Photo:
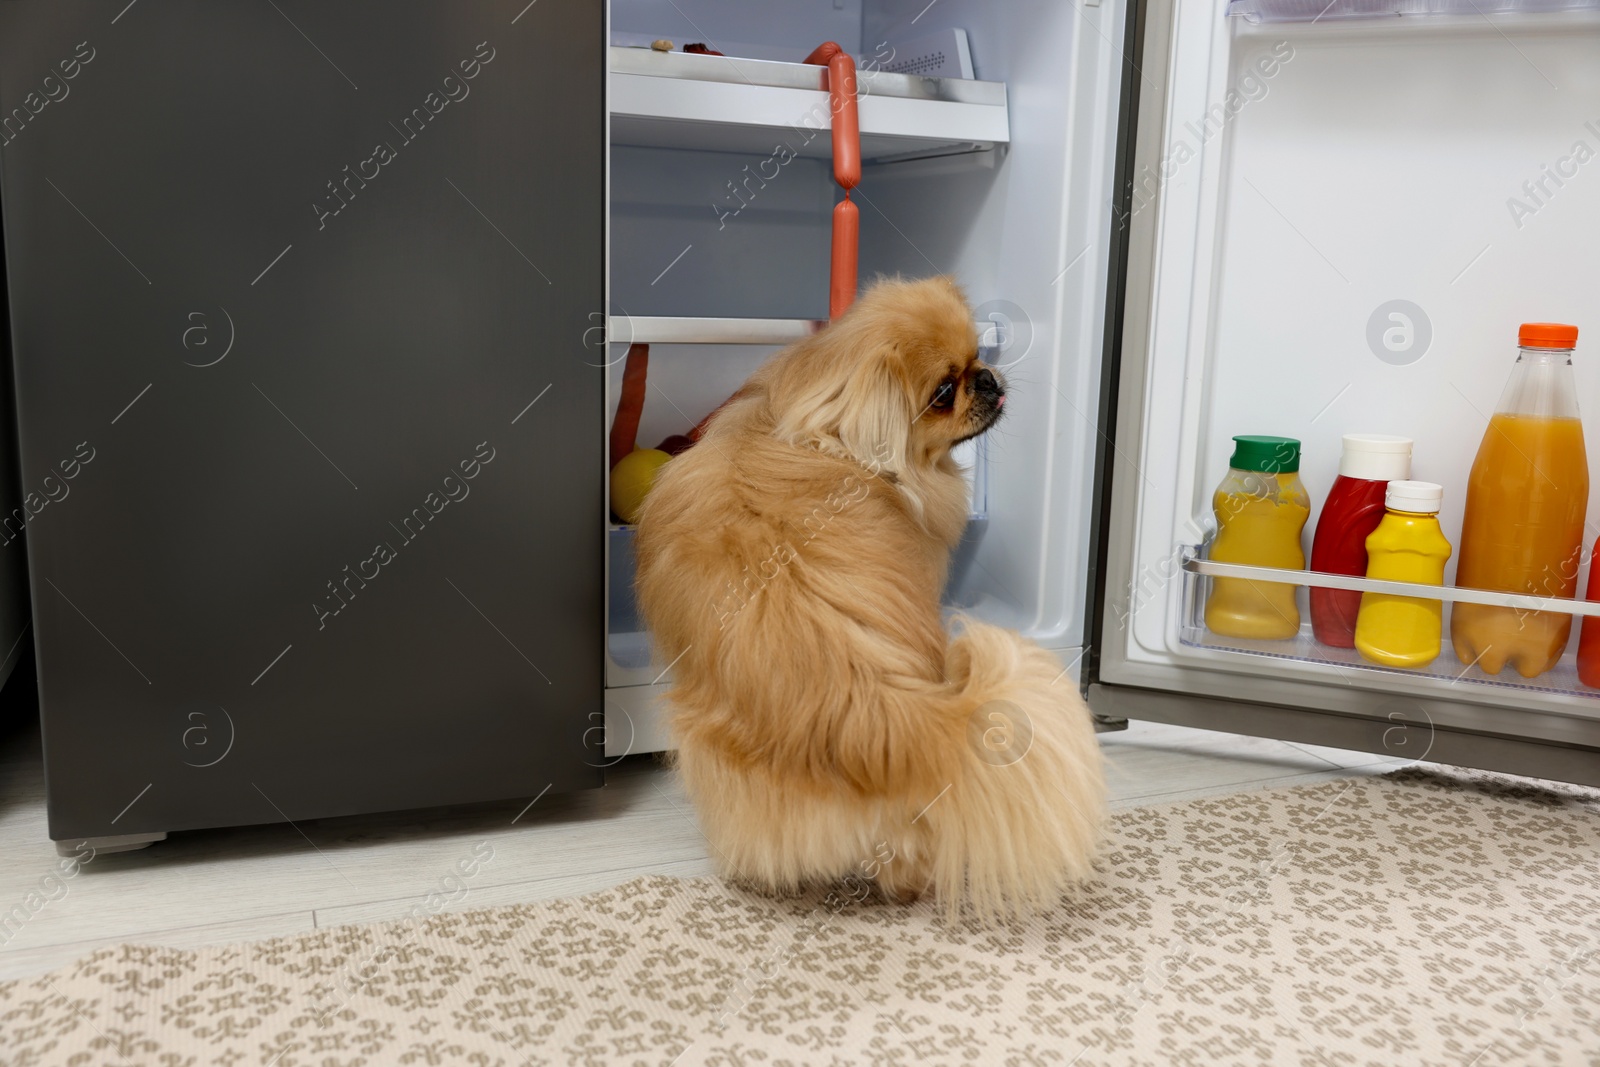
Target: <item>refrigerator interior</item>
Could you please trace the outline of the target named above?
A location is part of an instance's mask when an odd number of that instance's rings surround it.
[[[1311,639],[1304,587],[1299,591],[1303,636],[1291,641],[1249,642],[1217,637],[1199,620],[1208,580],[1182,568],[1214,531],[1210,495],[1227,469],[1232,434],[1276,434],[1302,440],[1301,476],[1313,499],[1306,546],[1337,471],[1342,433],[1395,433],[1415,439],[1412,477],[1443,484],[1442,531],[1458,550],[1469,469],[1517,354],[1517,326],[1524,321],[1563,321],[1580,326],[1575,379],[1593,457],[1600,416],[1600,327],[1595,234],[1600,221],[1600,16],[1594,9],[1488,15],[1354,18],[1355,7],[1335,0],[1326,19],[1282,22],[1227,17],[1219,4],[1181,1],[1171,11],[1170,43],[1142,86],[1165,116],[1157,142],[1136,167],[1130,215],[1150,238],[1147,290],[1134,312],[1140,349],[1126,348],[1122,423],[1113,481],[1112,581],[1103,623],[1106,651],[1100,674],[1106,682],[1385,716],[1401,701],[1442,725],[1593,744],[1600,692],[1580,685],[1572,665],[1578,622],[1561,666],[1529,681],[1509,669],[1497,677],[1455,659],[1447,635],[1440,659],[1420,672],[1379,668]],[[1591,495],[1578,590],[1587,582],[1590,548],[1600,531],[1600,500]]]
[[[757,21],[729,3],[613,4],[611,42],[703,40],[735,57],[796,62],[828,38],[856,54],[862,70],[863,179],[853,195],[861,213],[860,276],[953,274],[967,290],[990,362],[1000,367],[1011,385],[1005,420],[965,456],[974,486],[973,519],[946,592],[950,605],[1020,629],[1073,663],[1082,643],[1096,388],[1104,315],[1124,8],[1119,2],[1083,7],[1038,3],[994,5],[965,0],[776,5]],[[677,103],[689,90],[662,77],[647,91],[618,69],[653,70],[651,54],[612,52],[609,349],[605,356],[610,412],[615,413],[627,340],[661,337],[659,317],[672,317],[679,335],[697,337],[695,317],[736,318],[757,331],[779,319],[802,331],[826,316],[831,210],[841,194],[832,177],[826,129],[808,143],[807,110],[790,103],[767,108],[770,129],[739,137],[725,128],[759,103],[763,71],[705,57],[653,57],[695,63],[722,84]],[[653,343],[639,447],[688,430],[775,352],[777,345]],[[609,527],[608,717],[621,709],[637,721],[667,679],[632,606],[631,528]],[[895,91],[871,79],[910,42],[959,28],[966,32],[976,82],[994,83],[1001,110],[950,102],[943,112],[891,98]],[[608,751],[650,748],[649,729],[635,721],[608,733]],[[918,77],[911,89],[987,101],[984,85],[953,86]],[[912,138],[868,138],[883,123]]]

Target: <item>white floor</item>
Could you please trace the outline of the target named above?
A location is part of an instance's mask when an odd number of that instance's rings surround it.
[[[606,788],[575,795],[543,797],[522,813],[530,797],[502,805],[325,820],[300,824],[182,833],[139,852],[96,857],[9,937],[0,929],[0,981],[56,968],[97,947],[127,940],[183,947],[255,939],[317,927],[398,918],[434,892],[450,898],[449,909],[475,908],[595,891],[649,872],[692,877],[713,873],[708,847],[673,776],[652,758],[635,756],[612,767]],[[1100,735],[1109,758],[1112,801],[1120,808],[1382,770],[1398,762],[1366,754],[1136,722],[1127,731]],[[34,730],[0,740],[0,916],[22,903],[58,861],[47,835],[39,736]],[[493,853],[463,885],[452,880],[458,861],[480,859]]]

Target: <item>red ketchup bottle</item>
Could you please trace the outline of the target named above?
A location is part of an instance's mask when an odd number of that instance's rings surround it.
[[[1364,577],[1367,570],[1366,540],[1385,515],[1385,499],[1388,482],[1410,479],[1411,439],[1384,435],[1345,434],[1338,475],[1320,514],[1313,539],[1309,571]],[[1310,614],[1316,640],[1328,646],[1354,648],[1354,632],[1362,595],[1360,591],[1310,588]]]
[[[1600,617],[1585,617],[1582,623],[1576,659],[1577,671],[1582,684],[1594,688],[1600,688]],[[1595,558],[1591,556],[1591,567],[1584,599],[1591,601],[1600,600],[1600,566],[1595,566]],[[1600,552],[1600,541],[1596,542],[1596,550]]]

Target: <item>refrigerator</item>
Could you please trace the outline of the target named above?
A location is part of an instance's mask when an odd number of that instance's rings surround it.
[[[1537,604],[1575,617],[1564,661],[1533,680],[1457,661],[1448,638],[1455,556],[1444,575],[1445,650],[1422,670],[1385,668],[1313,640],[1305,607],[1313,573],[1278,576],[1297,583],[1303,632],[1281,642],[1225,639],[1205,629],[1202,609],[1214,579],[1212,498],[1236,434],[1277,434],[1302,441],[1301,475],[1312,499],[1307,549],[1348,433],[1391,433],[1415,440],[1412,477],[1443,485],[1442,531],[1458,547],[1470,466],[1517,354],[1517,324],[1540,319],[1578,324],[1578,403],[1592,430],[1600,416],[1599,250],[1600,14],[1592,0],[1170,0],[989,4],[968,0],[866,0],[859,6],[783,5],[756,22],[726,3],[612,4],[608,405],[614,410],[626,342],[653,344],[641,446],[694,424],[780,344],[826,318],[827,213],[836,200],[825,153],[806,140],[806,101],[782,96],[796,61],[823,39],[837,39],[862,65],[861,276],[953,274],[969,292],[985,355],[1011,382],[1005,420],[970,454],[973,512],[944,594],[948,609],[1014,627],[1057,654],[1106,730],[1144,719],[1600,784],[1600,692],[1578,681],[1572,657],[1589,604]],[[652,654],[631,600],[631,530],[609,525],[607,757],[666,746],[658,709],[672,669]],[[653,38],[706,42],[728,58],[650,53]],[[1584,589],[1600,513],[1591,499],[1578,590]],[[1507,592],[1505,606],[1530,611],[1534,600]]]
[[[22,509],[7,509],[0,567],[27,552],[51,837],[68,850],[87,840],[100,852],[144,845],[173,831],[473,803],[501,803],[509,820],[536,796],[601,786],[604,468],[602,382],[584,339],[604,292],[604,12],[590,4],[546,3],[521,16],[488,3],[28,2],[0,5],[0,178]],[[11,645],[14,589],[0,580],[0,639]]]
[[[25,2],[0,6],[0,165],[21,493],[47,501],[25,524],[53,838],[135,846],[175,830],[528,797],[597,785],[620,758],[669,748],[663,700],[674,666],[656,654],[633,599],[633,529],[608,513],[606,441],[630,344],[651,346],[640,446],[687,432],[781,346],[826,326],[833,181],[827,70],[801,61],[828,40],[857,57],[862,148],[860,276],[952,274],[969,294],[984,355],[1010,382],[1005,420],[964,451],[973,507],[943,595],[949,610],[1015,628],[1058,656],[1106,730],[1142,718],[1600,784],[1598,700],[1565,663],[1528,683],[1441,657],[1425,671],[1383,670],[1302,636],[1267,647],[1219,640],[1196,621],[1212,580],[1210,500],[1236,433],[1299,438],[1314,527],[1347,431],[1414,438],[1414,476],[1443,484],[1445,536],[1458,540],[1468,471],[1528,319],[1577,323],[1579,405],[1600,418],[1593,233],[1600,222],[1600,12],[1593,0],[934,0],[737,3],[733,0],[341,3]]]

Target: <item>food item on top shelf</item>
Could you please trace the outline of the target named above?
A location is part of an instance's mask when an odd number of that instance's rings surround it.
[[[1306,566],[1301,534],[1309,515],[1309,497],[1298,476],[1300,442],[1290,438],[1262,436],[1237,436],[1229,471],[1212,498],[1218,529],[1209,557],[1212,561],[1294,569]],[[1281,639],[1296,636],[1300,623],[1295,586],[1285,583],[1215,577],[1205,608],[1205,626],[1217,635],[1256,639]]]
[[[641,508],[660,470],[672,457],[665,452],[655,449],[636,449],[617,462],[610,475],[610,498],[612,511],[621,522],[631,524],[636,522]]]
[[[1458,586],[1568,599],[1575,594],[1589,485],[1587,461],[1572,372],[1572,356],[1578,328],[1554,323],[1527,323],[1519,329],[1519,355],[1509,381],[1478,450],[1469,481],[1456,579]],[[1531,612],[1520,608],[1456,603],[1451,612],[1451,637],[1458,659],[1496,675],[1508,663],[1527,679],[1549,670],[1560,659],[1570,635],[1571,615],[1558,612]]]
[[[1409,479],[1413,441],[1409,438],[1386,435],[1345,434],[1337,478],[1323,506],[1314,532],[1309,569],[1316,572],[1358,576],[1367,574],[1368,558],[1367,539],[1384,518],[1386,489],[1392,481]],[[1334,647],[1353,648],[1357,614],[1363,598],[1360,591],[1311,587],[1309,591],[1309,606],[1314,635],[1319,642]]]
[[[1365,577],[1441,586],[1451,547],[1441,531],[1437,516],[1442,498],[1442,487],[1433,483],[1397,479],[1387,484],[1384,515],[1365,543],[1369,562]],[[1359,653],[1369,661],[1393,667],[1418,668],[1430,663],[1440,654],[1442,633],[1442,604],[1441,600],[1363,591],[1353,640]]]

